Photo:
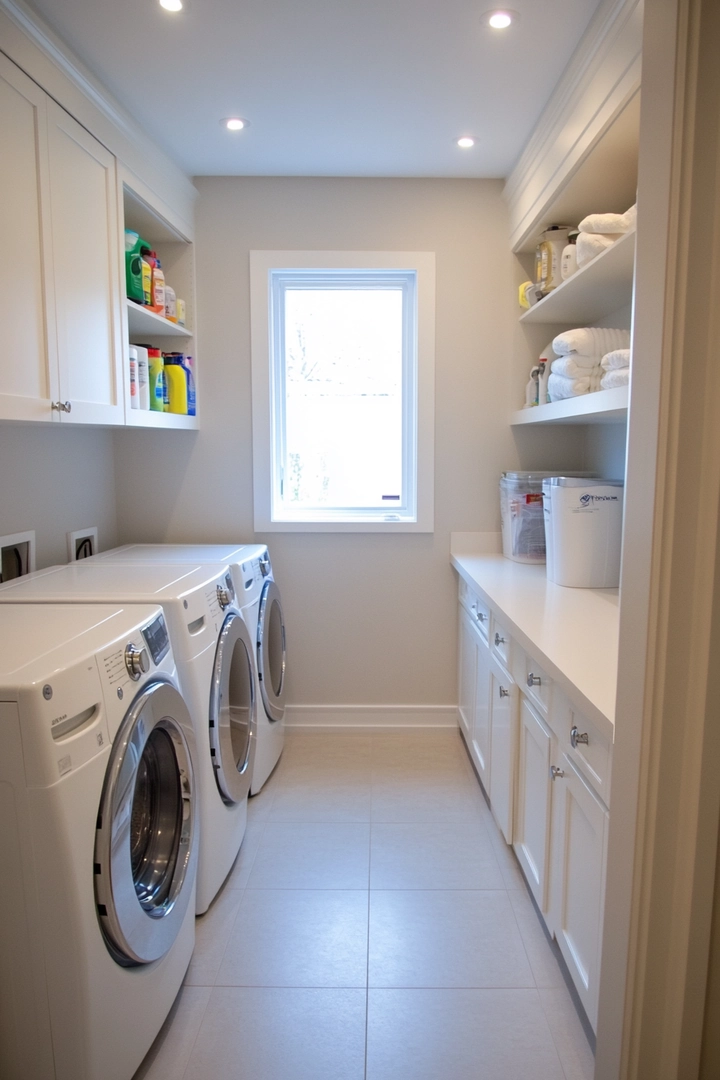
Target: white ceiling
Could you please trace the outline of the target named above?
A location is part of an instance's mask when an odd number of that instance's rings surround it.
[[[506,177],[597,6],[599,0],[511,0],[521,17],[508,31],[493,31],[480,20],[490,5],[481,0],[188,0],[183,13],[171,15],[149,0],[33,0],[35,9],[169,155],[189,174]],[[249,129],[230,135],[219,121],[235,114],[249,119]],[[462,152],[454,142],[463,133],[477,136],[476,147]]]

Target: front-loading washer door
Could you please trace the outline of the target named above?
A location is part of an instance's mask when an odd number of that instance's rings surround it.
[[[239,803],[246,799],[249,793],[256,742],[256,710],[255,677],[252,642],[245,622],[239,614],[231,613],[226,617],[219,636],[214,665],[210,697],[209,718],[210,751],[218,789],[224,801],[229,804]]]
[[[264,584],[259,606],[257,630],[257,653],[258,673],[263,705],[268,718],[272,721],[281,721],[284,715],[285,693],[286,647],[285,629],[279,588],[273,579]]]
[[[192,895],[197,859],[195,840],[195,794],[192,761],[184,730],[191,730],[191,718],[179,690],[165,680],[149,682],[133,702],[115,738],[104,783],[97,820],[94,863],[95,898],[100,925],[111,954],[121,964],[145,964],[161,958],[170,949],[181,929]]]

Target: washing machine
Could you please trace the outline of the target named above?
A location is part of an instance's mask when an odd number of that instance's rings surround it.
[[[284,743],[285,682],[286,666],[286,639],[280,590],[274,579],[270,557],[266,545],[157,545],[133,544],[109,550],[93,558],[101,561],[145,563],[149,562],[182,563],[190,561],[215,561],[230,564],[238,602],[255,644],[258,706],[257,711],[257,743],[251,782],[251,794],[257,794],[271,774],[281,755]]]
[[[181,692],[163,610],[159,605],[5,605],[0,606],[0,1059],[2,1080],[129,1080],[156,1037],[181,986],[194,947],[197,846],[196,780],[193,768],[194,726]]]
[[[196,913],[205,912],[231,869],[240,848],[247,822],[247,802],[256,744],[256,686],[254,644],[235,601],[234,580],[226,564],[124,564],[86,560],[44,570],[0,585],[0,603],[159,603],[164,610],[175,657],[180,685],[195,725],[197,747],[196,762],[199,832]]]

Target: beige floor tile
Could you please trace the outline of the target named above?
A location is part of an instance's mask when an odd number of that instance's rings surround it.
[[[485,819],[489,812],[479,788],[463,776],[430,775],[421,778],[404,774],[398,777],[374,776],[372,788],[372,821],[380,822],[477,822]]]
[[[260,889],[365,889],[368,885],[370,827],[366,824],[348,823],[310,823],[298,824],[270,822],[266,826],[248,881],[248,888]]]
[[[291,736],[287,739],[281,763],[285,768],[292,766],[311,766],[315,764],[324,764],[364,766],[369,767],[371,760],[371,736],[357,733],[319,732],[321,733],[307,733]]]
[[[557,960],[525,886],[521,889],[510,891],[508,893],[533,973],[536,985],[540,988],[562,988],[566,994],[564,979]]]
[[[196,919],[196,939],[194,952],[185,979],[186,985],[205,986],[213,986],[228,943],[243,893],[237,890],[223,889],[206,913]]]
[[[535,983],[507,893],[503,891],[374,891],[370,893],[369,987],[422,988],[468,987],[534,988]]]
[[[458,730],[451,730],[408,732],[400,731],[374,734],[372,745],[372,760],[373,770],[396,766],[421,769],[437,769],[463,767],[467,764],[467,757]]]
[[[218,987],[213,991],[183,1080],[364,1080],[365,990],[355,990]]]
[[[594,1056],[573,1004],[565,987],[561,989],[545,989],[540,991],[540,997],[551,1032],[565,1073],[565,1080],[592,1080],[594,1073]]]
[[[243,897],[217,980],[217,985],[283,987],[365,988],[367,979],[368,891],[247,890]]]
[[[248,825],[260,822],[267,819],[268,814],[271,810],[278,784],[276,776],[274,772],[258,794],[253,796],[248,799]]]
[[[337,783],[318,783],[303,777],[286,782],[278,791],[270,815],[270,821],[297,822],[369,822],[371,818],[371,786],[368,780]]]
[[[178,1080],[182,1077],[190,1057],[211,993],[211,987],[183,986],[166,1021],[151,1048],[132,1080]]]
[[[371,989],[369,993],[367,1080],[507,1080],[566,1080],[550,1032],[537,991],[485,989],[425,990]]]
[[[477,823],[373,824],[371,835],[371,864],[370,881],[372,889],[504,889],[504,883],[490,840],[482,822]]]
[[[265,829],[267,817],[263,816],[259,821],[249,820],[240,850],[233,866],[225,882],[224,891],[230,891],[245,888]]]

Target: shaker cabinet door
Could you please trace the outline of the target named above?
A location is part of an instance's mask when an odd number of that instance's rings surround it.
[[[48,101],[48,136],[50,171],[51,225],[60,388],[60,397],[71,409],[60,413],[63,421],[96,424],[122,424],[124,420],[121,335],[121,317],[117,211],[116,165],[114,156],[56,103]]]
[[[49,420],[53,418],[50,402],[58,392],[54,335],[46,332],[53,306],[51,258],[44,236],[49,226],[49,192],[48,187],[46,97],[43,91],[6,57],[0,54],[0,128],[3,144],[0,154],[0,232],[3,249],[0,270],[0,418],[19,420]]]
[[[549,729],[522,695],[520,709],[519,742],[516,811],[514,826],[514,849],[540,910],[546,915],[548,909],[548,894],[551,815],[553,790],[550,770],[554,739]]]
[[[497,662],[493,660],[490,689],[491,711],[491,771],[490,799],[493,815],[508,844],[513,842],[513,810],[515,787],[515,771],[517,736],[517,709],[518,689],[511,677]]]

